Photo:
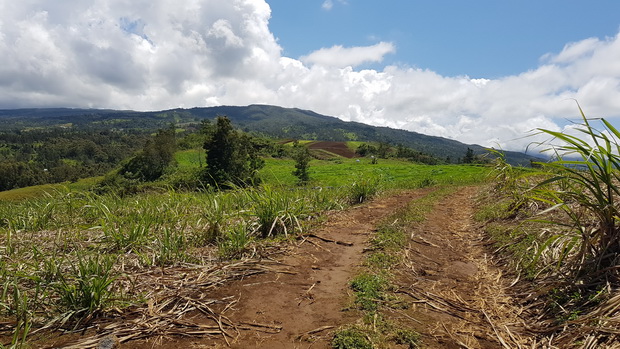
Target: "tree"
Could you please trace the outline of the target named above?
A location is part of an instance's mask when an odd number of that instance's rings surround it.
[[[380,158],[385,159],[388,157],[390,150],[391,152],[391,148],[388,143],[380,142],[377,150],[377,154]]]
[[[463,163],[468,164],[474,163],[476,159],[474,152],[471,148],[468,147],[465,155],[463,159]]]
[[[172,124],[168,129],[160,130],[152,139],[148,140],[141,151],[124,165],[119,172],[123,176],[130,179],[137,179],[143,181],[152,181],[161,177],[168,166],[172,163],[176,149],[176,143],[175,128]]]
[[[295,169],[292,174],[299,178],[300,185],[306,183],[310,180],[309,171],[309,163],[311,159],[311,156],[308,148],[299,144],[298,141],[295,141],[293,147],[293,158],[296,162]]]
[[[229,119],[224,116],[218,116],[214,128],[207,128],[208,136],[204,144],[204,148],[206,152],[206,160],[207,164],[201,175],[201,179],[206,183],[220,187],[227,187],[231,184],[244,187],[242,186],[259,183],[258,170],[264,166],[264,162],[258,155],[258,147],[250,136],[234,129]]]

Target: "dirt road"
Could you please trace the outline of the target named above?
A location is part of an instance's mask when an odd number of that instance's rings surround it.
[[[164,339],[154,339],[144,342],[127,343],[127,347],[162,348],[329,348],[334,330],[343,325],[355,322],[361,315],[356,311],[343,311],[351,302],[349,283],[362,263],[367,242],[377,224],[400,207],[428,194],[433,189],[421,189],[378,199],[348,210],[331,214],[320,228],[299,241],[278,261],[285,267],[277,272],[256,275],[221,286],[211,297],[237,299],[233,305],[219,310],[233,323],[240,325],[236,331],[228,330],[232,337]],[[518,312],[504,292],[507,282],[502,276],[501,271],[490,262],[480,234],[474,228],[471,216],[476,187],[466,187],[443,199],[436,205],[423,224],[411,227],[411,240],[405,263],[397,273],[398,292],[410,305],[408,309],[396,311],[385,310],[386,315],[420,333],[425,348],[489,348],[508,347],[520,341]],[[244,330],[243,324],[252,324],[252,330]],[[201,321],[198,316],[191,321]]]

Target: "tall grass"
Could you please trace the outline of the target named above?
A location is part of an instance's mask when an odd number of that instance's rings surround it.
[[[59,305],[64,313],[64,318],[69,319],[84,316],[92,315],[104,309],[112,299],[114,294],[111,287],[116,277],[113,274],[113,268],[115,261],[114,257],[96,254],[94,255],[89,255],[78,253],[77,264],[71,264],[69,273],[65,273],[59,274],[59,279],[52,284],[60,299]]]
[[[253,203],[252,215],[257,219],[259,233],[263,238],[282,234],[287,235],[297,230],[301,230],[300,220],[305,218],[306,214],[304,207],[304,200],[298,196],[296,191],[290,190],[277,190],[269,186],[266,186],[260,189],[246,191],[249,201]]]
[[[381,190],[380,185],[380,180],[376,178],[361,178],[353,183],[350,188],[350,192],[349,199],[350,203],[355,204],[359,204],[364,202],[374,197]]]
[[[593,126],[579,105],[582,122],[575,130],[580,136],[543,129],[539,131],[552,137],[545,151],[550,152],[556,157],[555,161],[539,164],[548,171],[541,174],[548,177],[539,183],[534,192],[534,198],[549,205],[547,212],[554,210],[562,210],[569,219],[568,223],[564,222],[559,223],[572,228],[568,232],[554,235],[546,242],[545,246],[554,246],[559,249],[558,264],[570,257],[573,261],[573,266],[581,271],[593,271],[592,277],[617,275],[615,267],[620,261],[620,227],[618,223],[620,212],[618,201],[620,193],[619,181],[620,157],[620,132],[605,119],[600,119],[603,128],[599,130]]]

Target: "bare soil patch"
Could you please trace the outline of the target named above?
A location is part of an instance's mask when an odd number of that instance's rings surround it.
[[[324,150],[337,155],[347,158],[353,158],[359,156],[347,146],[345,142],[321,141],[319,142],[314,142],[309,144],[308,148],[312,150]]]
[[[412,305],[410,309],[394,315],[402,322],[422,335],[423,346],[429,348],[519,348],[527,346],[530,337],[520,316],[522,312],[509,293],[510,284],[500,268],[493,263],[483,235],[473,222],[473,198],[477,191],[476,187],[468,187],[445,199],[436,205],[423,224],[411,229],[411,243],[407,251],[407,264],[400,272],[398,283],[400,287],[399,291]]]

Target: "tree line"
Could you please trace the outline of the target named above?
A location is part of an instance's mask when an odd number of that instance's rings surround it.
[[[148,133],[132,131],[103,131],[71,130],[59,128],[5,131],[0,133],[0,190],[4,190],[40,184],[68,181],[74,181],[78,179],[105,174],[119,164],[122,160],[135,153],[150,136]]]

